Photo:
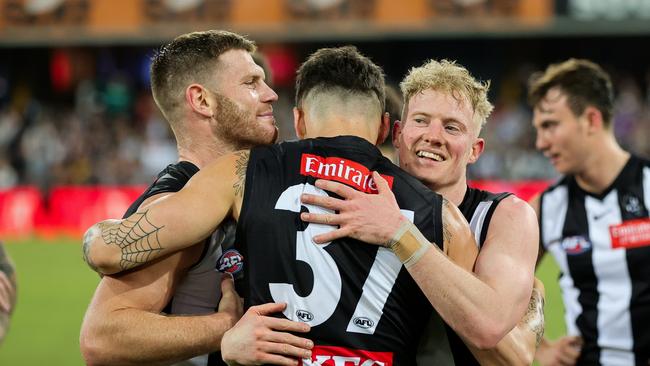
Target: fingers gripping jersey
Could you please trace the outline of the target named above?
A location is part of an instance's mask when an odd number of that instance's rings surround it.
[[[384,158],[376,147],[357,137],[345,136],[306,140],[252,149],[248,165],[244,200],[237,230],[237,243],[246,258],[244,292],[246,307],[269,302],[286,302],[288,306],[283,315],[292,320],[306,322],[312,326],[308,337],[314,340],[316,347],[311,360],[302,360],[304,365],[415,365],[415,349],[422,330],[432,312],[431,306],[395,255],[387,249],[346,238],[321,245],[313,244],[311,237],[335,229],[329,225],[305,224],[299,217],[300,211],[325,212],[322,208],[301,204],[300,195],[305,192],[324,196],[328,193],[313,186],[317,177],[343,182],[358,190],[372,193],[376,188],[370,174],[374,169],[386,177],[405,216],[412,220],[429,240],[442,244],[441,198]]]

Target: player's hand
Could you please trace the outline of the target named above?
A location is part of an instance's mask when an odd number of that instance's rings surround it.
[[[304,323],[267,316],[282,311],[286,308],[286,303],[270,303],[251,307],[237,323],[236,325],[225,333],[221,343],[221,351],[223,360],[229,365],[258,365],[263,364],[286,365],[298,365],[298,358],[311,358],[312,341],[289,333],[296,332],[304,333],[310,331],[310,326]]]
[[[319,188],[339,195],[343,199],[307,194],[301,196],[302,203],[315,205],[338,212],[331,214],[301,213],[301,219],[306,222],[330,225],[339,225],[338,229],[313,237],[314,242],[323,243],[344,237],[349,237],[369,243],[385,246],[391,239],[406,219],[402,214],[387,181],[375,171],[372,176],[378,190],[378,194],[367,194],[340,183],[326,180],[317,180],[315,184]]]
[[[568,366],[575,365],[578,357],[580,356],[582,344],[582,339],[578,336],[565,336],[555,341],[543,340],[536,353],[536,360],[543,366],[557,366],[555,365]]]
[[[4,272],[0,271],[0,311],[7,314],[11,314],[13,310],[13,305],[15,301],[16,292],[14,286],[10,280]]]
[[[221,290],[222,296],[217,309],[218,313],[227,313],[233,318],[233,322],[239,321],[243,314],[243,306],[242,301],[235,289],[234,281],[232,277],[229,273],[223,273],[221,281]]]

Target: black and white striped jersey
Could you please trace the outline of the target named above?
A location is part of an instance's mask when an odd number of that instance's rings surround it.
[[[648,214],[650,206],[650,162],[632,156],[610,187],[600,194],[592,194],[581,189],[573,176],[566,176],[542,194],[540,204],[540,229],[541,243],[555,258],[561,270],[560,285],[565,306],[565,318],[568,335],[581,335],[584,343],[578,364],[589,365],[648,365],[650,358],[650,219]]]
[[[452,328],[445,324],[445,333],[436,333],[436,329],[440,329],[437,322],[441,322],[440,317],[433,317],[421,340],[418,352],[418,365],[424,366],[429,365],[455,365],[470,366],[479,364],[465,344]],[[498,204],[512,193],[501,193],[497,194],[482,190],[469,187],[459,207],[474,234],[477,245],[480,250],[485,240],[492,216]]]
[[[371,172],[376,170],[388,180],[403,214],[411,220],[428,239],[438,244],[442,243],[442,198],[383,157],[377,148],[365,140],[350,135],[331,138],[318,138],[253,148],[248,162],[243,202],[238,224],[236,244],[246,259],[243,292],[246,307],[271,302],[283,302],[288,304],[283,314],[289,319],[309,323],[312,329],[306,336],[315,342],[311,359],[301,359],[301,365],[372,365],[399,366],[414,365],[417,342],[432,313],[431,305],[397,257],[388,249],[346,238],[319,245],[311,241],[314,235],[334,230],[336,226],[306,223],[300,219],[300,212],[307,210],[318,213],[331,212],[326,209],[302,203],[300,197],[302,193],[329,195],[313,184],[319,178],[342,182],[360,191],[371,193],[377,191]]]

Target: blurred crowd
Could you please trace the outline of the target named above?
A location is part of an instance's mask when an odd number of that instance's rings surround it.
[[[113,184],[148,184],[162,167],[177,159],[174,139],[168,126],[157,109],[144,83],[136,84],[117,72],[102,83],[88,79],[76,83],[67,102],[38,97],[25,88],[7,88],[7,82],[0,77],[0,130],[0,189],[19,185],[34,185],[46,191],[54,185]],[[487,147],[479,162],[470,168],[470,179],[551,179],[555,173],[544,157],[534,149],[535,135],[530,122],[532,113],[526,102],[525,87],[532,68],[522,67],[511,74],[493,81],[491,99],[496,107],[483,132]],[[643,156],[650,156],[650,93],[647,89],[648,81],[614,73],[617,92],[615,122],[615,134],[624,147]],[[293,92],[289,86],[276,86],[280,99],[274,108],[283,139],[294,139],[292,121]],[[390,155],[390,143],[383,148]]]

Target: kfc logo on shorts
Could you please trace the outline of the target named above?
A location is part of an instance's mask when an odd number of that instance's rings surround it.
[[[617,225],[613,225],[609,227],[612,246],[612,248],[634,248],[646,246],[650,246],[650,218],[645,218],[643,219],[629,220]]]
[[[222,254],[217,263],[217,268],[219,272],[226,273],[235,274],[239,272],[243,269],[243,257],[236,249],[230,249]]]
[[[561,245],[562,249],[569,255],[576,255],[584,253],[592,248],[592,244],[587,237],[580,235],[575,236],[566,237],[562,240]]]
[[[313,346],[311,359],[302,359],[299,365],[308,366],[393,366],[393,352],[377,352],[330,346]]]
[[[309,154],[303,154],[301,160],[301,169],[300,174],[303,175],[340,182],[348,185],[362,192],[375,194],[378,193],[376,185],[368,168],[354,161],[337,157],[325,157]],[[388,182],[389,188],[393,186],[393,176],[381,175]]]

